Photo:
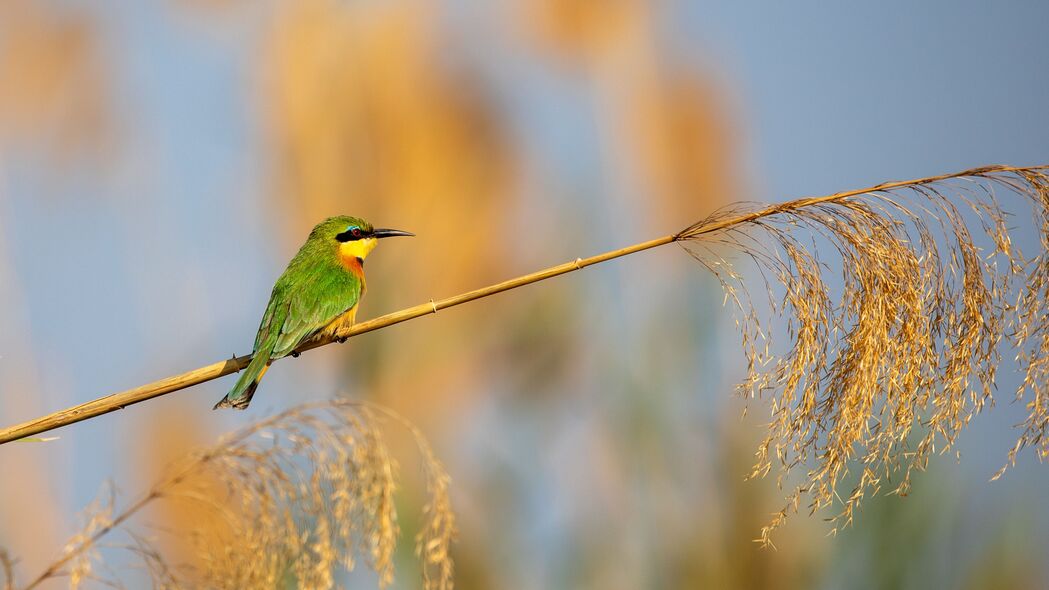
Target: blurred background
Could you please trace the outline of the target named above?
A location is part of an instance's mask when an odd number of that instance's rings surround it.
[[[419,236],[384,243],[369,260],[369,291],[359,318],[366,318],[575,258],[673,232],[736,200],[775,201],[997,163],[1049,164],[1047,2],[893,1],[848,6],[814,2],[718,3],[681,0],[394,0],[160,0],[126,3],[79,0],[0,0],[0,421],[4,426],[249,350],[271,286],[314,223],[331,214],[354,214]],[[60,441],[0,448],[0,545],[19,556],[23,579],[38,572],[78,528],[77,514],[110,479],[129,497],[148,486],[171,459],[255,419],[302,401],[344,395],[387,404],[420,426],[448,467],[461,531],[455,552],[459,588],[1049,588],[1048,468],[1026,453],[1001,481],[988,483],[1016,439],[1024,407],[1009,403],[1014,375],[1002,375],[998,407],[976,419],[957,443],[961,455],[935,458],[907,498],[878,497],[866,502],[853,527],[830,539],[823,514],[795,516],[775,537],[776,551],[751,542],[783,501],[773,479],[744,482],[769,410],[731,395],[743,369],[738,335],[715,281],[683,253],[669,246],[354,339],[274,366],[247,414],[209,410],[234,381],[229,377],[59,431]],[[410,540],[422,493],[409,440],[392,431],[401,465],[404,534],[396,587],[419,586]],[[370,572],[354,572],[347,584],[370,587]]]

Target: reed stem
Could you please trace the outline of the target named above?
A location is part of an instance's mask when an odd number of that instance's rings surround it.
[[[360,323],[339,332],[333,337],[325,337],[305,343],[296,352],[302,352],[423,316],[458,305],[558,276],[596,264],[679,241],[686,240],[788,211],[874,192],[919,186],[959,177],[983,177],[994,174],[1044,171],[1048,166],[1026,167],[990,166],[960,172],[904,181],[889,182],[870,187],[817,197],[808,197],[766,207],[752,212],[702,221],[680,232],[586,258],[581,258],[492,285],[439,300],[433,300]],[[128,390],[103,397],[0,430],[0,444],[49,431],[237,372],[246,367],[251,357],[246,355],[215,363]]]

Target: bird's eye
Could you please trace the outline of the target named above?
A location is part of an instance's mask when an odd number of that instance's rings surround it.
[[[364,233],[360,227],[355,225],[351,225],[346,228],[346,230],[335,236],[336,240],[340,242],[346,242],[359,239],[363,237]]]

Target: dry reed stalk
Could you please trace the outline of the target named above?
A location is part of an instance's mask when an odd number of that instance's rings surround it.
[[[681,232],[586,258],[581,258],[493,285],[439,300],[434,300],[356,324],[350,328],[341,330],[334,338],[321,338],[303,345],[298,352],[302,352],[361,334],[427,315],[448,308],[581,269],[596,264],[674,242],[696,241],[709,234],[751,224],[761,225],[765,219],[831,203],[844,202],[848,199],[879,191],[885,192],[900,189],[926,187],[946,180],[967,177],[991,179],[994,175],[1013,175],[1026,180],[1044,177],[1045,166],[1030,167],[992,166],[960,172],[906,181],[890,182],[871,187],[819,197],[804,198],[750,212],[732,215],[725,212],[693,225]],[[246,355],[219,362],[128,390],[103,397],[20,424],[0,429],[0,444],[52,430],[240,371],[249,363],[251,357]],[[1044,361],[1040,366],[1046,373],[1049,368]],[[1015,186],[1018,191],[1026,190],[1021,186]],[[1041,337],[1037,333],[1028,337]]]
[[[344,400],[302,405],[268,418],[221,439],[216,445],[191,455],[131,505],[115,514],[112,494],[88,508],[86,525],[67,545],[61,556],[24,588],[30,590],[51,579],[65,575],[74,589],[87,579],[119,586],[117,574],[95,572],[98,550],[118,529],[126,532],[132,541],[122,547],[138,557],[156,588],[196,587],[222,589],[277,587],[292,581],[300,587],[333,588],[335,572],[354,569],[357,555],[378,573],[381,588],[393,581],[393,556],[399,531],[394,500],[396,467],[379,429],[384,419],[392,419],[408,429],[421,452],[429,498],[415,549],[421,560],[424,588],[438,590],[451,589],[453,568],[448,549],[456,530],[450,506],[447,475],[419,430],[399,415],[373,404]],[[157,501],[188,502],[226,524],[228,532],[218,539],[188,534],[197,547],[201,567],[172,566],[151,539],[124,528],[127,521]],[[9,560],[0,559],[11,581]],[[208,482],[222,482],[218,490]]]
[[[237,372],[245,368],[251,359],[249,354],[216,363],[125,391],[100,398],[17,425],[0,430],[0,444],[48,431],[124,408],[128,406]],[[673,242],[677,236],[667,236],[583,259],[579,259],[486,287],[439,300],[434,300],[353,325],[351,328],[340,330],[335,337],[318,338],[301,346],[295,354],[336,342],[343,342],[348,338],[434,313],[441,310],[584,268],[588,266]]]

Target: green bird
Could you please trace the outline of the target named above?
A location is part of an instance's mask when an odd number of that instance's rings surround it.
[[[325,220],[314,227],[308,238],[275,284],[255,339],[252,359],[230,392],[216,404],[215,408],[247,408],[270,362],[292,354],[301,344],[320,334],[332,335],[340,329],[352,325],[366,287],[363,266],[365,258],[374,248],[380,238],[415,235],[405,231],[389,229],[375,229],[363,219],[347,216],[337,216]]]

